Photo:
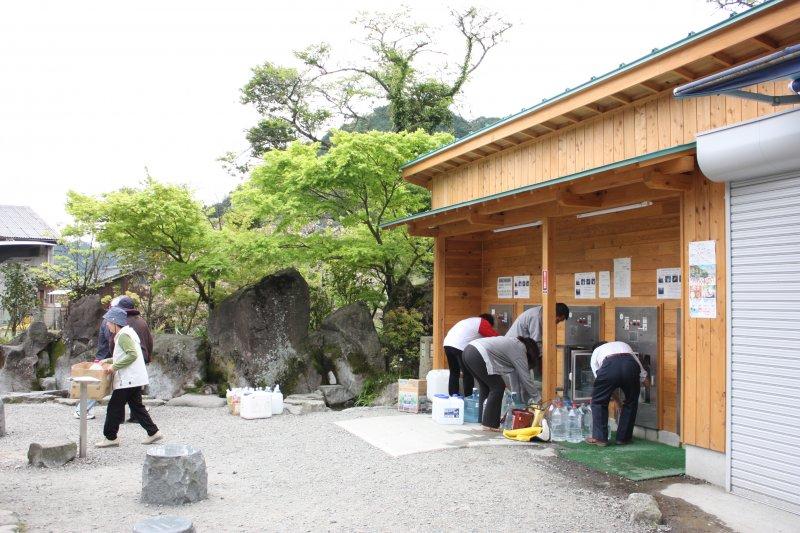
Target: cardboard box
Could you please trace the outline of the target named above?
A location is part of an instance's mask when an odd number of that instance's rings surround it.
[[[404,412],[419,413],[422,405],[426,400],[427,385],[425,379],[400,379],[398,382],[398,409]]]
[[[106,374],[104,370],[91,370],[92,362],[81,362],[71,366],[71,377],[77,377],[86,376],[95,378],[101,381],[95,384],[89,384],[87,387],[88,399],[97,400],[101,400],[112,392],[112,383],[113,375]],[[70,389],[70,397],[76,399],[80,399],[80,384],[73,382]]]

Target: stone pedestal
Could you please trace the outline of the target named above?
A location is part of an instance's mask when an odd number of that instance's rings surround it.
[[[189,445],[175,444],[167,444],[148,447],[142,473],[142,502],[163,505],[179,505],[199,501],[207,498],[207,473],[204,458],[201,451]]]
[[[45,444],[35,443],[31,444],[28,451],[28,461],[31,466],[53,468],[62,466],[75,458],[77,454],[77,444],[73,442],[61,442],[57,443],[49,443]]]
[[[176,516],[156,516],[141,521],[134,525],[133,533],[196,533],[191,521],[185,518]]]

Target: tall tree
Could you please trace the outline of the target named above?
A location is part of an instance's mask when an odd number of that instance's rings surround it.
[[[450,107],[469,79],[511,26],[495,13],[486,13],[472,7],[461,11],[451,11],[454,26],[461,38],[463,49],[455,64],[448,64],[446,55],[438,54],[434,46],[434,31],[424,23],[415,22],[408,7],[392,13],[364,13],[353,21],[364,33],[357,41],[366,48],[366,57],[362,62],[354,63],[334,60],[330,45],[324,43],[311,46],[295,54],[302,64],[301,68],[286,67],[267,62],[253,69],[253,77],[242,90],[242,103],[253,104],[263,119],[248,131],[247,137],[255,154],[286,146],[294,139],[316,142],[326,149],[331,145],[325,133],[332,127],[347,122],[358,124],[365,120],[365,114],[382,105],[388,105],[391,130],[397,132],[421,129],[429,133],[450,130],[453,116]],[[445,58],[438,63],[429,59],[438,56]]]
[[[8,261],[0,265],[0,281],[2,285],[0,292],[0,306],[8,313],[9,326],[12,336],[16,335],[17,330],[26,318],[36,309],[37,301],[37,287],[34,277],[28,267],[12,261]]]
[[[431,240],[411,237],[404,229],[383,230],[382,223],[429,207],[429,196],[426,190],[403,180],[400,171],[402,163],[451,140],[447,133],[428,134],[418,130],[414,132],[391,133],[387,132],[354,133],[338,131],[332,135],[330,149],[321,155],[318,144],[293,143],[285,150],[274,150],[266,153],[264,164],[254,170],[251,177],[233,197],[233,211],[246,226],[269,228],[270,232],[285,235],[287,242],[304,251],[303,261],[307,264],[321,263],[328,266],[332,283],[342,284],[349,297],[368,301],[373,307],[397,307],[405,284],[416,277],[425,277],[430,266]],[[320,223],[320,213],[329,215]]]

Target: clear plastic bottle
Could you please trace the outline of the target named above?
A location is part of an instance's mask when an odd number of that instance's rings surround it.
[[[479,393],[477,388],[473,388],[472,394],[464,399],[464,423],[475,423],[479,422]]]
[[[573,407],[569,412],[567,419],[567,441],[571,443],[580,443],[583,439],[581,429],[581,421],[582,415],[578,407]]]
[[[561,402],[558,402],[552,412],[551,415],[550,427],[551,431],[551,438],[553,441],[560,442],[567,440],[567,422],[568,412]]]
[[[278,384],[276,384],[271,395],[272,414],[277,415],[282,414],[284,409],[283,395]]]
[[[593,425],[592,416],[591,405],[588,403],[586,403],[581,406],[582,416],[581,426],[582,432],[582,436],[585,438],[592,437],[592,431]]]

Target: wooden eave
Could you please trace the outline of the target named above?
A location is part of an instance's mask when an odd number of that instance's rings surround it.
[[[778,49],[800,42],[800,1],[785,1],[768,6],[760,12],[721,28],[701,38],[691,39],[684,45],[628,69],[624,69],[602,81],[588,84],[585,88],[566,93],[541,106],[501,122],[476,135],[454,143],[408,164],[403,169],[403,177],[410,182],[427,187],[435,176],[498,152],[512,148],[567,127],[572,127],[611,111],[674,89],[677,86],[768,54]]]

